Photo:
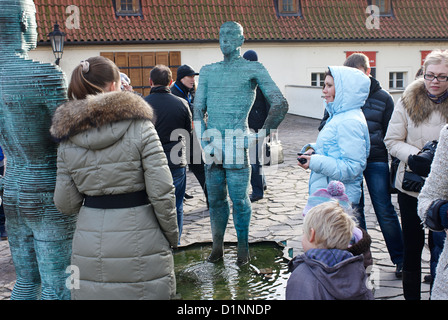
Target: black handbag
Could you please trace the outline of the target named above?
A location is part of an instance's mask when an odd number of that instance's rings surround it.
[[[422,177],[416,173],[406,170],[407,166],[406,164],[402,185],[403,190],[415,192],[420,192],[425,182],[425,178]],[[437,148],[438,140],[434,140],[432,141],[428,141],[417,155],[417,156],[422,157],[428,159],[431,164]]]
[[[398,190],[397,190],[395,185],[396,177],[400,161],[398,158],[394,157],[391,156],[391,161],[389,175],[390,173],[390,183],[389,190],[391,194],[393,194],[397,193]]]
[[[402,189],[407,191],[416,192],[420,192],[424,184],[425,180],[424,178],[423,178],[419,175],[411,171],[407,171],[405,165],[405,170],[403,179],[402,184]]]

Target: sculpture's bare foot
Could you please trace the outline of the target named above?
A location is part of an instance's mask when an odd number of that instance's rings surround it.
[[[217,249],[213,248],[211,253],[208,258],[207,261],[214,263],[222,260],[223,258],[223,249],[221,248]]]
[[[239,266],[242,266],[248,264],[250,260],[250,257],[248,256],[246,257],[238,257],[237,260],[236,264]]]
[[[245,264],[249,263],[250,259],[250,256],[249,251],[247,247],[242,247],[244,248],[238,248],[237,260],[236,264],[239,266],[245,265]]]

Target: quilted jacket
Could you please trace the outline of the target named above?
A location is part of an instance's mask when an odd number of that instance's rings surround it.
[[[142,98],[131,92],[112,92],[88,97],[84,100],[73,100],[62,105],[56,110],[50,132],[55,139],[59,140],[57,177],[54,200],[56,206],[63,214],[78,215],[77,225],[73,242],[72,264],[79,268],[80,286],[72,290],[72,299],[169,299],[174,296],[176,288],[173,257],[171,247],[177,247],[178,234],[173,181],[159,138],[151,121],[153,114],[152,109]],[[95,196],[131,193],[146,190],[150,204],[120,209],[99,209],[83,206],[84,196]]]
[[[311,171],[309,183],[309,194],[326,187],[330,181],[335,180],[343,182],[346,188],[346,193],[351,203],[359,203],[361,192],[361,185],[363,178],[363,172],[366,166],[370,150],[370,137],[365,117],[361,109],[369,95],[370,83],[369,78],[357,69],[346,67],[329,67],[334,79],[336,92],[335,100],[325,105],[330,117],[319,134],[315,143],[304,146],[301,152],[305,152],[308,147],[312,147],[317,153],[311,157],[309,167]]]
[[[418,197],[418,193],[404,190],[401,188],[405,169],[409,155],[415,155],[422,149],[426,142],[438,139],[441,130],[448,121],[448,100],[440,104],[435,104],[428,98],[423,78],[416,80],[407,87],[402,97],[397,103],[391,118],[384,142],[391,156],[397,157],[400,161],[396,176],[395,187],[402,192],[414,197]]]

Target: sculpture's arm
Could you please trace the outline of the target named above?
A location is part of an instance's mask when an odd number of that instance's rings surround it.
[[[264,95],[266,99],[270,106],[269,112],[262,129],[266,129],[266,135],[270,135],[270,130],[278,128],[278,127],[283,120],[288,110],[288,105],[287,101],[278,87],[272,79],[265,67],[260,63],[257,72],[255,76],[257,83]]]
[[[48,76],[43,79],[39,87],[42,91],[41,94],[45,97],[46,101],[46,106],[50,114],[53,115],[57,107],[68,100],[67,95],[67,83],[65,75],[58,67],[52,66],[50,67],[55,68],[50,70]],[[52,83],[48,83],[49,80]]]

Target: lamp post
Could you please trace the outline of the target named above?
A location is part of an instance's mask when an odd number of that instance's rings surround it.
[[[57,22],[54,26],[54,30],[48,35],[50,39],[52,50],[56,59],[55,63],[58,65],[62,57],[64,44],[65,37],[65,33],[61,32],[58,25]]]

